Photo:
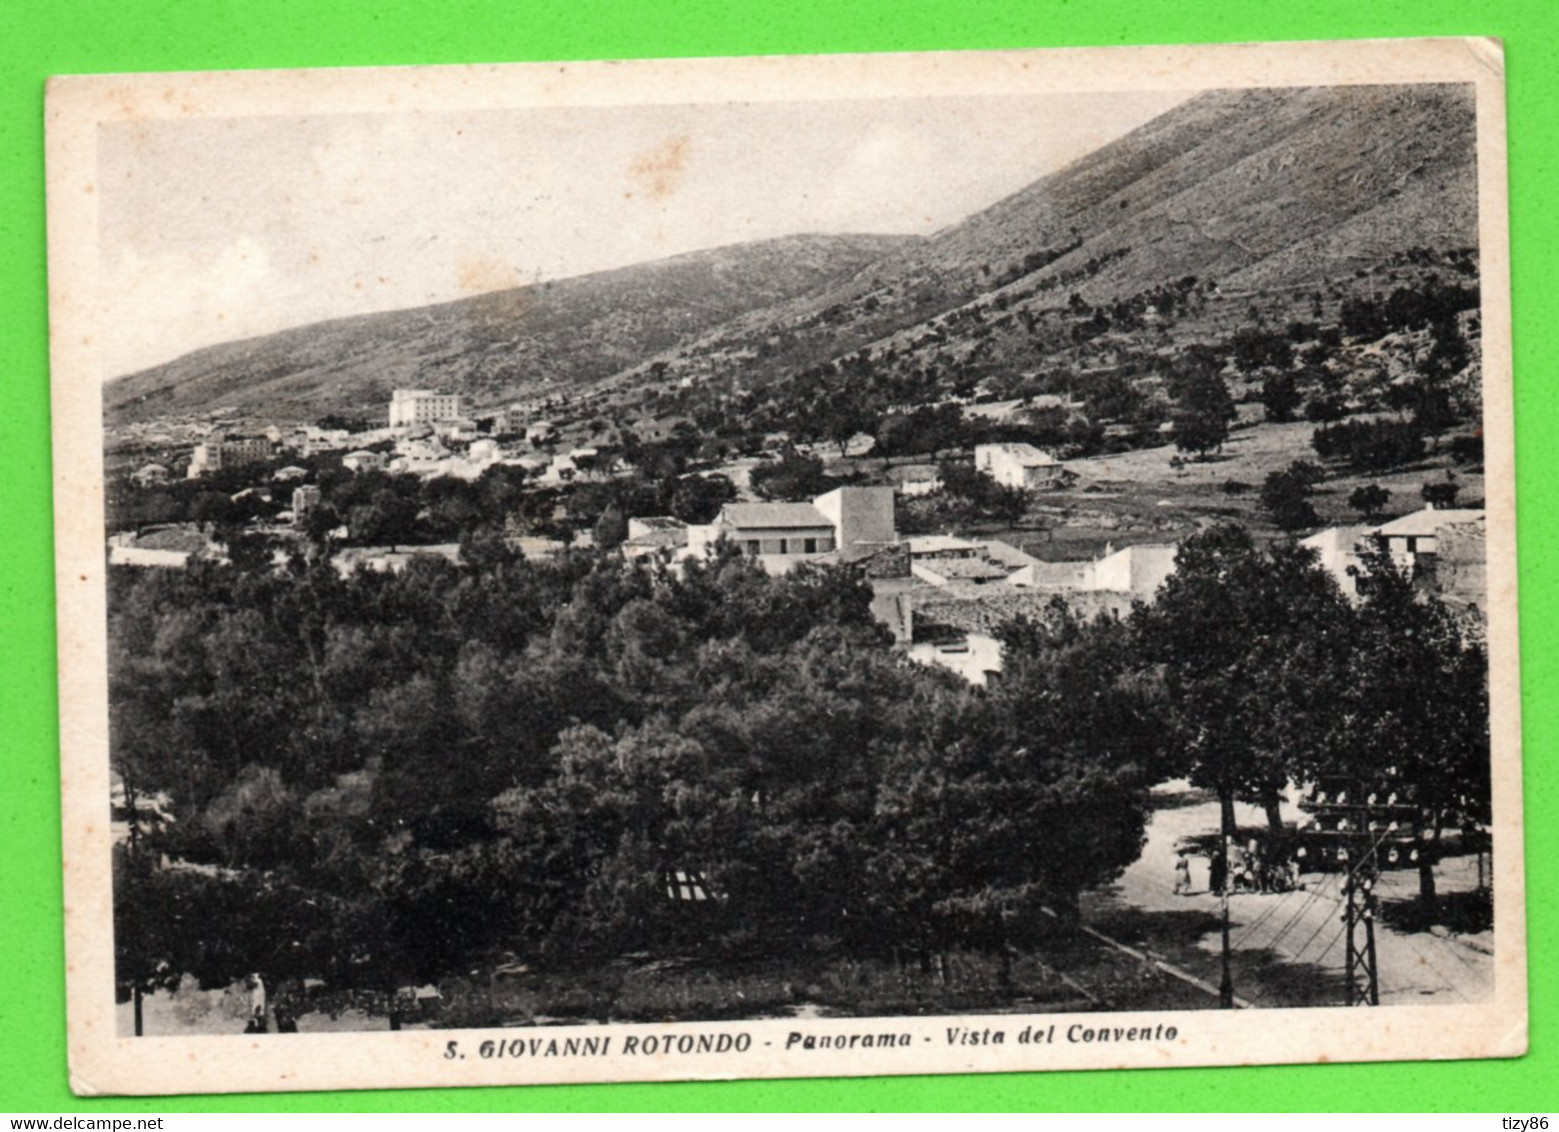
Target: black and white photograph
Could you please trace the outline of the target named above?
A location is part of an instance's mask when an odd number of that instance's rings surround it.
[[[1486,41],[1373,43],[59,79],[50,93],[50,218],[73,1087],[86,1092],[899,1073],[1520,1054],[1526,1047],[1501,57]]]

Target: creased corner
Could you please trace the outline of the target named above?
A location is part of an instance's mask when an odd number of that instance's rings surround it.
[[[1496,36],[1470,37],[1463,41],[1474,60],[1494,77],[1503,78],[1505,72],[1503,39]]]
[[[1496,1057],[1515,1058],[1524,1057],[1530,1050],[1529,1027],[1528,1015],[1524,1012],[1501,1037],[1491,1055]]]

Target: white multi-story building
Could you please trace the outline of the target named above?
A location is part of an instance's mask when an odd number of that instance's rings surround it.
[[[273,445],[269,438],[263,437],[213,438],[194,447],[187,474],[188,478],[194,478],[227,467],[233,467],[262,462],[271,458],[273,454]]]
[[[389,410],[389,423],[391,427],[403,427],[419,425],[464,417],[464,399],[461,395],[418,389],[395,389],[392,394]]]

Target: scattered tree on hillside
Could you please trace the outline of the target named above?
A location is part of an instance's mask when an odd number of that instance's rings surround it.
[[[749,479],[753,491],[763,499],[785,501],[801,501],[813,498],[826,490],[827,482],[821,459],[815,456],[804,454],[790,445],[775,459],[760,462],[750,470]]]
[[[1349,495],[1349,506],[1368,521],[1374,521],[1383,513],[1391,497],[1390,491],[1378,484],[1370,484],[1358,487]]]
[[[1284,422],[1292,420],[1301,400],[1301,395],[1294,375],[1285,372],[1270,375],[1263,381],[1261,395],[1267,421]]]
[[[1454,507],[1460,489],[1453,472],[1447,469],[1445,479],[1439,482],[1433,481],[1425,482],[1421,488],[1421,497],[1431,506],[1444,509]]]
[[[593,527],[593,535],[595,544],[603,549],[612,549],[620,545],[627,537],[628,532],[626,516],[613,504],[603,511]]]
[[[1287,469],[1270,472],[1265,479],[1261,493],[1262,508],[1274,525],[1287,533],[1316,526],[1321,521],[1309,499],[1318,476],[1314,465],[1296,461]]]
[[[1225,382],[1215,374],[1198,374],[1185,379],[1172,419],[1174,440],[1179,449],[1203,457],[1210,451],[1221,449],[1229,434],[1229,423],[1234,414],[1233,402]]]

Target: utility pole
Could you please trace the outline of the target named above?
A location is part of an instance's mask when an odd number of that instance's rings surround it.
[[[1349,869],[1345,886],[1345,904],[1343,916],[1346,926],[1346,949],[1345,972],[1346,1006],[1379,1006],[1378,967],[1374,928],[1375,906],[1373,887],[1376,864],[1374,849],[1366,846],[1357,864]],[[1359,937],[1361,927],[1363,936],[1362,945]]]
[[[1378,902],[1374,891],[1384,860],[1388,867],[1400,867],[1402,862],[1417,859],[1421,813],[1393,768],[1388,768],[1381,780],[1371,781],[1339,776],[1323,779],[1300,806],[1314,816],[1299,831],[1319,862],[1332,862],[1344,872],[1343,910],[1340,918],[1345,924],[1346,951],[1344,969],[1346,1006],[1379,1006],[1379,979],[1375,924]]]

